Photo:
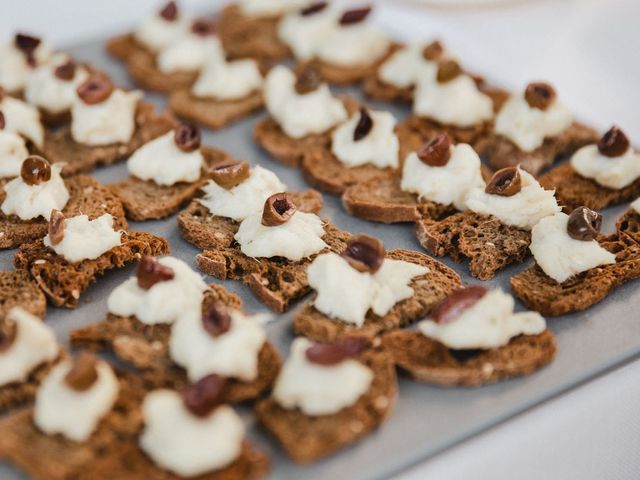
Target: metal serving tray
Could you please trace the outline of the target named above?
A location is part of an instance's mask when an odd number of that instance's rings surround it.
[[[585,312],[548,320],[548,324],[558,339],[558,355],[552,364],[531,376],[477,389],[432,387],[399,377],[399,396],[394,412],[386,423],[359,443],[313,465],[297,466],[285,457],[277,444],[258,428],[249,407],[241,407],[251,439],[271,456],[273,465],[271,479],[316,479],[347,478],[352,480],[388,477],[445,449],[640,355],[640,325],[634,311],[633,302],[638,300],[637,285],[629,284],[620,288],[604,301]],[[55,330],[60,342],[68,346],[67,332],[71,329],[104,319],[106,314],[106,298],[113,288],[132,275],[133,266],[106,274],[84,294],[77,310],[68,310],[49,307],[46,320]],[[293,191],[308,188],[298,170],[285,167],[272,160],[255,146],[252,137],[252,129],[261,114],[218,132],[204,131],[203,143],[224,149],[236,157],[272,169]],[[411,225],[382,225],[353,218],[344,212],[338,198],[325,195],[324,216],[340,227],[355,233],[367,233],[383,240],[387,248],[404,248],[421,250]],[[131,224],[132,229],[146,230],[167,238],[171,245],[173,255],[186,261],[195,268],[195,255],[200,251],[181,238],[175,217],[165,220]],[[118,83],[130,84],[124,69],[105,54],[100,41],[69,49],[78,59],[88,61],[110,73]],[[285,358],[292,338],[291,320],[296,308],[279,316],[266,327],[270,338]],[[249,313],[266,312],[266,308],[258,302],[248,288],[235,281],[225,281],[223,286],[242,296]],[[94,171],[95,177],[103,183],[110,183],[127,177],[126,167],[123,163]],[[527,267],[526,263],[507,268],[485,285],[509,290],[509,277]],[[373,106],[390,110],[401,120],[408,114],[408,109],[377,102],[368,102]],[[465,282],[479,282],[468,275],[466,264],[459,265],[444,257],[443,262],[455,268]],[[0,479],[17,479],[26,477],[9,466],[0,463]],[[13,251],[0,252],[0,269],[12,269]],[[615,219],[626,207],[606,211],[606,226],[611,228]],[[162,108],[166,100],[161,96],[147,94],[147,98]],[[355,89],[340,89],[344,93],[360,95]]]

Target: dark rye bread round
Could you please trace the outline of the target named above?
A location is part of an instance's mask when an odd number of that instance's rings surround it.
[[[157,114],[154,106],[143,101],[139,101],[135,116],[136,127],[131,139],[128,143],[118,143],[101,146],[89,146],[75,142],[71,134],[71,126],[66,126],[56,130],[46,132],[42,152],[43,156],[53,163],[65,162],[62,172],[63,175],[67,176],[82,172],[88,172],[101,165],[109,165],[126,158],[145,143],[166,133],[175,126],[175,120],[169,113]]]
[[[65,185],[69,192],[69,200],[62,212],[68,217],[86,214],[93,220],[105,213],[111,214],[114,218],[114,228],[127,228],[127,223],[124,215],[124,211],[121,201],[107,188],[99,183],[92,177],[85,175],[78,175],[65,179]],[[25,221],[14,215],[7,216],[0,211],[0,249],[11,248],[42,238],[48,233],[48,220],[41,217]],[[6,192],[0,186],[0,204],[5,200]]]
[[[569,161],[554,168],[540,177],[539,182],[546,190],[555,189],[556,198],[567,214],[580,206],[585,206],[594,210],[601,210],[607,207],[635,200],[640,194],[640,178],[635,180],[629,185],[621,189],[613,189],[601,186],[593,180],[584,177],[575,171]]]
[[[554,358],[556,351],[555,337],[548,329],[538,335],[521,335],[514,338],[506,345],[496,349],[473,351],[470,355],[461,350],[462,356],[457,354],[438,341],[431,339],[416,331],[396,331],[385,334],[382,338],[383,345],[387,348],[397,366],[418,381],[445,387],[475,387],[519,376],[529,375],[550,363]]]
[[[586,271],[571,278],[562,283],[557,282],[545,274],[543,270],[536,264],[511,278],[511,287],[514,294],[529,308],[537,311],[546,316],[557,316],[587,309],[605,298],[617,287],[640,276],[640,244],[624,233],[611,236],[598,239],[601,246],[616,255],[616,263],[597,267]]]
[[[261,91],[255,91],[240,99],[226,100],[209,97],[195,97],[190,90],[184,89],[174,92],[170,97],[168,107],[176,116],[196,123],[212,129],[220,129],[235,121],[248,116],[252,113],[261,110],[264,106],[264,99]]]
[[[492,279],[496,272],[510,264],[522,262],[529,254],[529,246],[531,239],[531,233],[502,223],[496,218],[492,216],[485,216],[469,211],[457,213],[439,221],[423,218],[416,223],[416,232],[419,242],[430,254],[438,256],[449,255],[458,263],[468,258],[470,271],[473,276],[482,280]]]
[[[141,322],[135,317],[123,317],[109,314],[107,319],[70,332],[70,339],[72,347],[87,349],[94,351],[105,350],[113,351],[121,359],[138,368],[148,384],[156,388],[180,389],[189,382],[185,370],[174,363],[170,358],[169,349],[171,325],[167,324],[148,325]],[[229,378],[223,394],[225,402],[236,403],[255,399],[270,388],[278,373],[280,366],[279,354],[273,345],[266,341],[259,354],[258,365],[258,377],[253,382],[244,382]],[[242,301],[237,295],[229,292],[221,286],[212,284],[205,294],[204,302],[221,302],[228,307],[238,310],[243,310]]]
[[[12,271],[0,271],[0,319],[4,317],[13,307],[20,307],[37,317],[44,318],[46,311],[46,298],[42,292],[26,270],[20,269]]]
[[[627,236],[636,242],[640,243],[640,214],[631,208],[619,218],[616,223],[616,229],[619,233]]]
[[[313,300],[299,310],[294,318],[293,327],[295,333],[317,341],[332,341],[342,336],[360,336],[368,338],[372,338],[385,331],[399,328],[410,324],[426,316],[437,303],[445,298],[454,290],[461,287],[461,280],[457,273],[443,264],[422,253],[409,250],[396,249],[386,252],[386,258],[405,261],[427,267],[429,271],[424,275],[414,278],[410,284],[414,291],[413,296],[396,304],[385,316],[381,317],[369,310],[364,325],[360,327],[327,316],[313,307]]]
[[[123,62],[127,67],[129,74],[136,84],[147,90],[166,93],[189,87],[196,81],[198,71],[181,71],[166,73],[159,70],[156,64],[156,55],[136,40],[133,34],[127,34],[112,39],[107,43],[106,48],[111,55]]]
[[[47,436],[33,424],[33,409],[24,409],[3,419],[0,425],[0,455],[32,478],[51,480],[75,480],[152,479],[173,480],[181,478],[158,467],[152,461],[138,446],[138,437],[143,427],[141,403],[149,388],[138,375],[119,373],[120,389],[115,405],[100,422],[97,429],[85,443],[68,440],[61,435]],[[199,480],[238,480],[263,478],[269,470],[269,461],[267,457],[245,442],[240,455],[232,464],[221,470],[191,478]]]
[[[131,176],[125,180],[107,186],[122,202],[128,218],[135,221],[143,221],[153,219],[162,219],[175,213],[184,205],[194,198],[199,190],[209,179],[208,171],[214,166],[232,160],[226,152],[209,147],[202,147],[201,150],[205,163],[200,179],[192,183],[182,182],[169,186],[158,185],[151,180],[147,181]]]
[[[81,295],[91,283],[96,281],[97,277],[110,269],[119,268],[146,255],[156,256],[169,254],[169,245],[166,240],[146,232],[124,231],[121,238],[121,244],[115,247],[93,260],[86,260],[76,263],[69,262],[46,246],[41,239],[34,242],[21,245],[14,259],[15,266],[29,271],[31,275],[53,305],[68,308],[76,308]]]
[[[331,144],[331,137],[332,129],[321,134],[314,134],[295,139],[290,137],[284,132],[276,121],[271,117],[267,117],[255,125],[253,134],[255,142],[276,160],[285,165],[294,167],[299,165],[302,161],[306,153],[313,148],[318,148],[329,149]],[[349,116],[360,108],[360,102],[352,97],[341,97]]]
[[[388,352],[379,345],[358,355],[355,359],[371,369],[374,375],[370,388],[352,405],[330,415],[308,416],[299,409],[284,409],[271,397],[259,401],[256,406],[256,414],[263,427],[281,444],[285,451],[296,463],[309,463],[331,454],[362,438],[379,426],[392,412],[397,394],[397,382],[392,360]]]
[[[240,247],[235,241],[229,246],[219,246],[213,250],[205,250],[200,254],[196,258],[199,269],[208,274],[220,279],[238,280],[249,286],[260,301],[275,312],[282,313],[288,310],[291,305],[310,291],[307,279],[306,269],[317,255],[331,251],[339,253],[344,250],[351,235],[347,232],[343,231],[329,223],[325,222],[325,234],[322,238],[328,246],[320,252],[302,260],[294,262],[282,257],[262,258],[253,258],[245,256],[241,251]]]
[[[506,137],[492,132],[478,140],[475,147],[479,154],[487,158],[491,166],[496,170],[505,167],[519,165],[524,169],[537,176],[543,169],[551,165],[560,157],[570,155],[583,146],[597,142],[599,137],[596,131],[582,124],[575,122],[558,136],[546,138],[541,146],[531,152],[524,152]]]
[[[334,64],[317,58],[301,63],[296,66],[296,71],[301,71],[305,68],[310,67],[319,73],[322,78],[329,83],[344,86],[356,84],[369,77],[375,76],[379,66],[391,56],[396,51],[401,47],[397,44],[391,44],[388,49],[382,57],[370,64],[347,66]]]
[[[228,5],[220,12],[218,25],[219,33],[225,52],[230,56],[236,58],[243,58],[247,57],[268,60],[283,60],[291,55],[289,48],[279,40],[278,31],[278,26],[281,16],[246,16],[237,5]]]
[[[379,68],[374,73],[366,76],[363,81],[363,88],[365,93],[370,97],[377,100],[392,102],[397,102],[407,104],[411,104],[413,100],[415,88],[413,86],[400,88],[386,83],[381,80],[378,74]]]
[[[240,224],[229,218],[211,215],[208,209],[196,200],[178,215],[178,222],[183,238],[190,243],[202,249],[214,249],[219,246],[228,247],[235,242],[234,237]],[[293,201],[300,211],[310,213],[319,214],[323,207],[323,199],[320,193],[314,190],[308,190],[300,192],[289,192]]]
[[[12,410],[32,403],[35,398],[38,388],[43,379],[47,376],[54,365],[67,356],[65,351],[61,350],[57,358],[52,361],[42,363],[32,371],[24,382],[15,382],[0,386],[0,416]],[[0,458],[2,458],[2,450],[0,447]]]

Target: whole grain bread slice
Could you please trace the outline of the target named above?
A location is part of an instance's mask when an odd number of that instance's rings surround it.
[[[261,302],[271,309],[279,313],[285,312],[299,299],[310,291],[307,279],[306,269],[316,256],[329,251],[342,252],[351,235],[329,223],[325,223],[325,233],[323,239],[328,246],[320,252],[302,260],[295,262],[282,257],[260,258],[252,258],[243,254],[239,245],[235,241],[229,246],[219,246],[214,250],[205,250],[200,254],[196,258],[199,269],[208,274],[220,279],[238,280],[249,286]]]
[[[136,83],[144,89],[166,93],[189,87],[196,81],[198,71],[181,71],[166,73],[159,70],[156,64],[156,55],[136,40],[133,34],[125,34],[108,41],[106,46],[107,52],[124,63],[127,67],[129,74]]]
[[[555,336],[548,330],[538,335],[521,335],[512,339],[508,344],[502,347],[488,350],[458,351],[452,350],[436,340],[431,339],[416,331],[395,331],[385,334],[382,338],[383,345],[387,348],[395,363],[400,369],[419,381],[445,387],[463,386],[468,387],[475,387],[519,376],[529,375],[553,361],[556,350]]]
[[[152,219],[161,219],[176,213],[178,209],[194,198],[199,190],[209,179],[208,171],[214,166],[232,160],[226,152],[209,147],[202,147],[201,150],[205,163],[200,179],[193,183],[182,182],[169,186],[159,185],[152,181],[145,181],[132,176],[125,180],[109,185],[109,187],[121,200],[129,218],[135,221],[142,221]]]
[[[4,458],[33,478],[52,480],[68,480],[72,478],[77,480],[150,479],[174,480],[181,478],[156,466],[138,447],[138,435],[144,424],[140,405],[148,389],[141,378],[133,374],[119,373],[120,391],[114,407],[102,420],[87,442],[70,441],[60,435],[45,435],[33,423],[33,409],[24,409],[9,416],[0,423],[0,457]],[[258,479],[265,476],[269,468],[269,460],[261,453],[245,442],[240,455],[231,465],[221,470],[198,476],[199,480],[233,480]]]
[[[283,60],[291,55],[290,49],[278,38],[278,26],[281,16],[249,16],[244,14],[238,5],[229,5],[221,10],[218,24],[220,37],[225,51],[229,56],[236,58],[243,58],[247,57],[268,60]]]
[[[256,414],[263,427],[281,444],[288,456],[298,463],[310,463],[344,448],[365,436],[379,426],[392,412],[397,394],[397,382],[392,360],[386,350],[378,346],[359,354],[355,359],[371,369],[374,375],[370,388],[352,405],[330,415],[310,416],[297,409],[284,409],[271,397],[261,400],[256,406]]]
[[[599,243],[602,247],[616,255],[616,263],[597,267],[581,273],[561,283],[557,282],[548,276],[544,272],[537,264],[523,271],[511,278],[511,287],[515,295],[529,308],[537,311],[546,316],[557,316],[586,309],[603,300],[617,287],[640,276],[640,245],[628,235],[622,233],[599,239]]]
[[[443,264],[422,253],[409,250],[396,249],[386,252],[386,258],[405,261],[426,267],[430,270],[424,275],[414,278],[409,285],[414,291],[413,296],[396,304],[385,316],[381,317],[369,310],[364,325],[360,327],[327,316],[315,308],[312,300],[295,314],[293,328],[295,333],[322,342],[333,341],[342,336],[360,336],[368,338],[372,338],[385,331],[399,328],[410,324],[426,316],[436,304],[445,298],[454,290],[461,287],[461,280],[457,273]]]
[[[629,210],[619,217],[616,223],[616,229],[620,234],[628,237],[634,241],[640,243],[640,214],[635,209],[631,208]]]
[[[44,318],[46,311],[46,297],[31,277],[28,271],[21,269],[11,271],[0,271],[0,318],[3,318],[13,307],[20,307],[37,317]]]
[[[540,176],[539,183],[546,189],[555,189],[555,195],[559,204],[563,206],[565,212],[569,213],[579,206],[585,206],[594,210],[601,210],[607,207],[627,202],[636,199],[640,194],[640,178],[635,180],[629,185],[621,189],[613,189],[601,186],[593,180],[584,177],[574,170],[572,165],[568,162],[554,168],[548,172]]]
[[[93,260],[85,260],[75,263],[69,262],[45,245],[41,239],[34,242],[21,245],[14,259],[15,266],[29,271],[31,275],[53,305],[68,308],[75,308],[78,304],[80,296],[97,277],[110,269],[119,268],[146,255],[158,256],[169,254],[169,243],[164,239],[145,232],[129,231],[123,231],[120,245],[115,247]]]
[[[299,165],[308,151],[315,148],[330,150],[332,129],[321,134],[313,134],[300,138],[292,138],[287,135],[272,117],[267,117],[255,125],[253,133],[256,143],[276,160],[285,165],[294,167]],[[360,105],[359,101],[350,97],[341,97],[347,111],[350,115],[357,111]]]
[[[135,317],[125,317],[109,314],[107,319],[70,332],[71,345],[75,348],[82,348],[95,351],[108,350],[112,351],[120,358],[136,367],[147,382],[155,388],[165,388],[180,389],[189,382],[185,370],[174,363],[170,358],[169,347],[171,328],[169,324],[148,325],[141,322]],[[280,365],[279,353],[271,343],[265,342],[259,354],[258,365],[258,376],[255,381],[245,382],[229,378],[223,394],[224,402],[235,403],[255,399],[270,388],[278,373]],[[204,302],[220,302],[235,310],[242,310],[242,300],[236,295],[229,292],[221,286],[212,284],[205,293]]]
[[[127,228],[127,223],[124,214],[124,210],[120,199],[107,188],[99,183],[92,177],[85,175],[78,175],[65,179],[65,185],[69,192],[69,200],[63,211],[66,216],[70,217],[85,213],[92,219],[96,218],[105,213],[111,214],[114,218],[114,228]],[[27,242],[33,241],[43,237],[47,234],[48,226],[48,220],[41,217],[30,220],[22,220],[15,215],[6,215],[0,211],[0,249],[13,248]],[[5,200],[6,192],[0,186],[0,204]]]
[[[363,84],[362,85],[365,93],[370,97],[377,100],[392,102],[397,102],[405,104],[411,104],[413,100],[414,96],[415,87],[399,87],[386,83],[379,78],[378,70],[373,74],[367,75],[363,80]]]
[[[208,209],[197,200],[193,200],[187,208],[178,215],[178,222],[183,238],[190,243],[202,249],[215,249],[219,247],[228,247],[235,243],[234,237],[240,224],[229,218],[211,215]],[[319,214],[323,207],[323,199],[320,193],[314,190],[308,190],[300,192],[290,192],[291,197],[299,210],[308,213]]]
[[[169,113],[157,114],[154,105],[140,100],[136,111],[135,118],[136,127],[131,139],[128,143],[118,143],[101,146],[89,146],[78,143],[72,138],[70,125],[56,130],[46,132],[42,154],[52,163],[65,162],[62,173],[67,176],[81,172],[88,172],[101,165],[109,165],[126,158],[145,143],[166,133],[175,126],[175,121]]]
[[[487,135],[479,139],[475,146],[479,154],[487,158],[492,167],[497,170],[505,167],[519,165],[534,175],[538,175],[543,169],[551,165],[561,157],[570,155],[583,146],[597,142],[599,137],[596,131],[580,123],[575,122],[557,136],[546,138],[541,146],[531,152],[524,152],[507,138],[492,131]]]
[[[242,98],[233,100],[226,100],[209,97],[196,97],[187,89],[174,91],[169,100],[169,109],[177,116],[213,129],[220,129],[257,111],[261,110],[264,106],[263,92],[255,91]]]
[[[502,223],[496,217],[480,215],[474,212],[468,211],[454,214],[439,221],[423,218],[416,223],[416,232],[419,242],[430,254],[438,256],[449,255],[458,263],[468,258],[470,271],[473,276],[482,280],[492,279],[497,271],[513,263],[521,262],[528,256],[531,233]]]
[[[32,370],[24,382],[13,382],[0,387],[0,415],[24,406],[33,402],[38,388],[43,379],[48,375],[50,371],[58,362],[67,357],[67,353],[61,349],[58,357],[51,361],[44,362]],[[0,448],[0,458],[2,458],[1,452]]]

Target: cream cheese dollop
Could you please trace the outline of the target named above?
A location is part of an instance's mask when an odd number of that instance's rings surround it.
[[[627,187],[640,177],[640,154],[629,147],[623,155],[616,157],[609,157],[601,154],[598,149],[597,145],[588,145],[578,150],[572,157],[570,161],[573,169],[583,177],[591,179],[602,186],[613,189],[621,189]]]
[[[230,330],[216,337],[211,336],[205,329],[202,322],[202,316],[199,311],[194,315],[184,316],[174,324],[171,334],[170,345],[170,356],[175,363],[185,368],[189,379],[194,382],[208,375],[213,374],[236,379],[245,382],[253,382],[258,376],[258,359],[259,353],[266,340],[266,336],[260,322],[256,319],[249,317],[237,310],[229,309],[231,320]]]
[[[59,255],[73,263],[89,259],[95,259],[115,247],[120,245],[122,232],[113,229],[113,216],[107,213],[91,221],[87,215],[80,215],[65,219],[63,239],[56,245],[52,245],[48,233],[43,240],[44,245],[51,248]]]
[[[24,139],[16,133],[4,130],[0,130],[0,178],[15,177],[20,175],[21,167],[24,160],[29,154]]]
[[[450,158],[445,166],[430,166],[421,161],[415,152],[410,153],[404,162],[402,174],[401,190],[417,194],[420,199],[424,199],[444,205],[453,205],[457,210],[462,211],[466,210],[466,199],[471,190],[477,188],[484,188],[484,182],[481,171],[481,162],[479,156],[469,144],[458,144],[450,148]]]
[[[542,145],[545,138],[555,136],[561,133],[573,123],[574,117],[570,110],[556,99],[545,111],[540,109],[529,106],[523,94],[510,97],[502,107],[496,116],[495,125],[495,132],[504,136],[518,146],[522,151],[531,152]]]
[[[267,75],[264,88],[265,99],[268,111],[288,136],[292,138],[301,138],[311,134],[319,134],[327,131],[347,119],[347,112],[341,100],[332,96],[328,86],[324,84],[314,91],[306,94],[298,94],[295,90],[296,77],[290,70],[283,66],[276,66]]]
[[[125,317],[134,316],[141,322],[148,325],[161,324],[170,324],[183,317],[193,314],[199,314],[207,285],[199,274],[192,270],[184,261],[171,257],[158,258],[160,264],[171,269],[174,274],[174,278],[156,283],[148,289],[141,288],[135,276],[130,278],[113,290],[107,301],[108,310],[112,314]]]
[[[491,119],[493,115],[493,104],[491,98],[479,90],[474,81],[470,76],[463,74],[445,83],[440,83],[429,77],[420,78],[416,86],[413,110],[416,115],[433,119],[444,124],[462,127],[470,127]]]
[[[373,380],[373,372],[363,364],[353,359],[347,359],[335,365],[330,366],[318,365],[311,362],[306,358],[306,351],[313,343],[307,339],[300,337],[293,341],[289,358],[284,364],[276,381],[273,392],[273,397],[276,402],[286,409],[300,408],[303,413],[314,416],[327,415],[333,414],[356,403],[361,396],[368,391]]]
[[[435,81],[438,67],[437,62],[428,61],[423,56],[423,51],[426,45],[421,42],[414,42],[402,48],[389,57],[379,68],[377,74],[380,80],[387,84],[400,88],[408,88],[413,86],[417,83],[419,79]]]
[[[514,298],[497,288],[489,292],[474,304],[465,310],[453,321],[441,324],[430,320],[421,321],[418,325],[418,330],[425,336],[438,341],[451,349],[488,349],[497,348],[507,345],[511,339],[520,335],[538,335],[546,330],[546,321],[538,312],[529,311],[514,313]]]
[[[596,240],[584,241],[571,238],[567,232],[567,225],[569,216],[560,212],[541,220],[538,224],[533,227],[531,239],[530,249],[537,263],[547,275],[560,284],[575,275],[599,266],[613,264],[617,261],[615,254],[603,248]]]
[[[381,317],[385,315],[399,302],[413,296],[414,292],[410,285],[413,278],[427,274],[429,268],[409,262],[384,258],[381,268],[374,273],[356,271],[341,255],[330,252],[318,256],[307,269],[308,283],[317,293],[313,306],[319,311],[330,317],[361,327],[364,323],[369,310]]]
[[[29,103],[45,110],[53,114],[61,113],[70,110],[76,96],[76,88],[87,79],[89,74],[85,68],[79,65],[76,66],[73,78],[69,80],[65,80],[58,78],[55,74],[55,69],[69,61],[70,57],[65,54],[55,54],[50,61],[36,68],[27,80],[25,90],[25,98]]]
[[[33,73],[33,67],[29,64],[25,55],[22,51],[15,46],[15,41],[0,46],[0,87],[9,92],[15,93],[23,89],[28,78]],[[36,64],[41,64],[46,62],[51,54],[50,49],[46,43],[42,42],[36,47],[33,53]]]
[[[241,221],[251,215],[262,211],[265,201],[271,196],[279,192],[287,191],[287,187],[278,178],[275,173],[260,166],[256,166],[250,169],[249,177],[238,185],[230,189],[223,188],[211,179],[203,188],[204,196],[198,201],[209,210],[212,215],[230,218],[235,221]]]
[[[44,131],[40,117],[40,113],[37,108],[13,97],[5,96],[0,102],[0,108],[5,118],[5,125],[4,130],[17,133],[30,140],[38,147],[42,147],[44,140]]]
[[[222,62],[226,57],[219,38],[214,35],[201,35],[190,32],[165,48],[158,53],[156,61],[160,71],[164,73],[172,73],[182,71],[200,71],[208,62]]]
[[[168,20],[164,18],[158,13],[145,19],[141,24],[134,32],[134,38],[152,52],[157,52],[177,42],[184,36],[188,35],[190,24],[190,19],[180,14],[173,20]]]
[[[158,465],[183,477],[192,477],[224,468],[233,462],[241,453],[245,432],[244,423],[231,407],[224,405],[218,407],[206,417],[197,417],[187,410],[180,395],[176,391],[166,390],[157,390],[148,394],[143,401],[142,411],[145,427],[139,438],[140,447]]]
[[[6,320],[16,324],[16,335],[12,343],[7,350],[0,352],[0,387],[16,382],[24,382],[36,368],[46,362],[53,361],[58,355],[60,350],[53,331],[39,318],[19,307],[14,307],[7,313]]]
[[[65,381],[65,377],[72,366],[72,362],[67,360],[60,363],[52,369],[48,376],[44,379],[36,395],[34,414],[34,424],[47,435],[61,434],[68,439],[78,442],[83,442],[89,439],[100,421],[111,409],[117,398],[119,390],[118,380],[110,366],[105,361],[98,361],[96,367],[97,379],[86,391],[77,391],[71,388]]]
[[[553,190],[545,190],[531,174],[519,168],[522,186],[521,191],[511,196],[503,196],[485,193],[484,187],[476,188],[470,191],[466,202],[468,209],[483,215],[492,215],[505,224],[529,231],[543,218],[558,213],[562,209],[557,203]]]
[[[310,60],[317,54],[324,41],[337,27],[338,12],[328,4],[324,9],[311,15],[302,15],[300,11],[293,12],[286,15],[279,24],[278,29],[278,35],[281,41],[287,45],[292,51],[298,60]]]
[[[251,59],[244,59],[226,62],[222,61],[218,62],[210,62],[204,67],[192,88],[193,95],[200,98],[213,98],[223,100],[236,100],[244,98],[254,92],[262,91],[263,78],[259,69],[256,61]]]
[[[373,123],[371,131],[363,138],[359,140],[354,140],[354,132],[360,120],[361,113],[357,112],[346,122],[336,128],[332,135],[332,152],[340,162],[349,167],[353,167],[370,164],[380,168],[391,167],[397,169],[399,153],[399,141],[395,131],[396,119],[391,113],[382,111],[367,111]]]
[[[356,24],[339,26],[328,33],[319,46],[317,56],[320,60],[334,65],[350,67],[355,66],[366,66],[371,65],[382,58],[389,50],[391,42],[381,29],[369,22],[361,22]]]
[[[115,89],[108,99],[98,104],[88,105],[78,98],[74,100],[71,111],[72,116],[71,131],[74,141],[83,144],[93,146],[105,145],[115,143],[126,143],[130,141],[136,128],[135,117],[138,102],[142,99],[143,95],[141,91],[126,92],[120,89]]]
[[[640,213],[640,198],[638,198],[631,203],[630,206],[635,212]]]
[[[303,8],[308,4],[308,0],[240,0],[238,4],[240,8],[241,12],[249,16],[278,16],[290,11]]]
[[[204,165],[204,158],[199,148],[188,153],[177,147],[175,140],[175,129],[167,133],[141,146],[127,161],[127,167],[130,174],[142,180],[149,180],[159,185],[166,186],[171,186],[181,182],[193,183],[199,179]]]
[[[69,193],[60,174],[62,166],[57,163],[51,166],[51,177],[48,181],[35,185],[29,185],[19,176],[7,183],[4,188],[6,195],[1,207],[2,212],[6,215],[16,215],[22,220],[30,220],[39,217],[49,219],[52,209],[63,210],[69,199]]]
[[[289,220],[279,226],[266,226],[262,224],[262,210],[245,218],[240,225],[238,230],[234,237],[240,245],[242,253],[250,257],[259,258],[283,257],[293,261],[298,261],[319,252],[327,246],[322,239],[325,233],[323,221],[317,215],[300,211],[296,211]]]

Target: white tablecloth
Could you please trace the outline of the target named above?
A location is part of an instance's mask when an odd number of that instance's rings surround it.
[[[616,122],[634,139],[640,139],[640,2],[636,0],[546,0],[514,2],[493,7],[451,8],[430,8],[396,0],[388,0],[377,12],[378,21],[400,38],[443,38],[449,48],[460,55],[465,64],[514,89],[534,79],[547,79],[556,86],[562,99],[575,110],[578,116],[603,129]],[[640,361],[636,361],[501,425],[399,475],[398,479],[485,479],[640,479]],[[99,1],[73,0],[31,0],[19,2],[5,0],[0,3],[0,39],[8,38],[18,27],[44,36],[60,46],[122,30],[150,11],[158,2],[154,0],[117,0]],[[211,0],[183,0],[181,4],[200,9],[216,4]]]

